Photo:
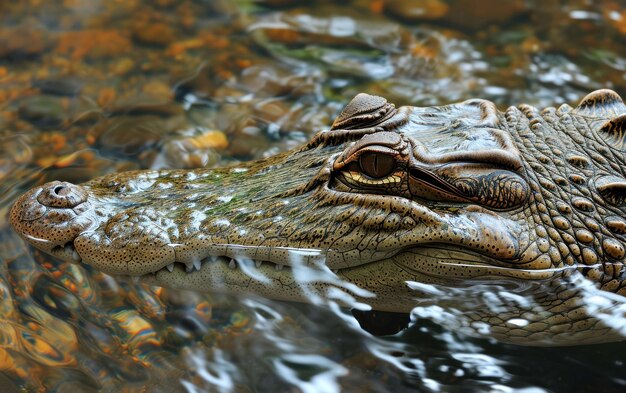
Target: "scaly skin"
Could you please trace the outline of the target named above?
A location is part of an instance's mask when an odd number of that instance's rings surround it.
[[[332,296],[331,288],[339,288],[379,310],[409,312],[424,293],[406,282],[435,284],[442,288],[460,288],[491,283],[506,286],[530,283],[525,294],[533,299],[533,305],[509,304],[506,311],[466,304],[463,298],[440,300],[454,309],[464,311],[464,326],[478,331],[488,325],[489,335],[508,342],[533,345],[561,345],[621,340],[624,334],[596,313],[598,308],[587,307],[581,291],[570,278],[579,273],[607,294],[609,304],[600,304],[601,311],[623,307],[626,288],[624,263],[626,224],[626,187],[623,142],[626,107],[616,93],[603,89],[587,95],[576,109],[565,106],[540,111],[524,105],[500,113],[490,101],[476,100],[440,107],[395,107],[379,97],[360,94],[344,109],[330,130],[319,133],[303,148],[258,161],[221,169],[142,171],[113,174],[79,185],[55,181],[29,191],[14,203],[9,221],[27,242],[57,257],[76,262],[80,261],[110,274],[139,276],[153,284],[191,289],[257,293],[271,298],[306,301],[317,295]]]

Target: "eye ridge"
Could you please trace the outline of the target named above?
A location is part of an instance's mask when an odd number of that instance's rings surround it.
[[[394,157],[388,154],[376,152],[365,152],[359,156],[359,163],[360,171],[365,175],[373,179],[381,179],[386,177],[393,173],[397,167],[397,163]]]

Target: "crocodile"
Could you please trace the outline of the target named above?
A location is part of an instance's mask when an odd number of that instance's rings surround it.
[[[625,245],[626,241],[626,107],[617,92],[605,89],[590,93],[574,108],[568,105],[540,110],[527,104],[499,111],[491,101],[477,99],[436,107],[395,106],[383,98],[361,93],[348,103],[329,129],[319,132],[302,147],[267,158],[216,169],[134,171],[107,175],[79,185],[56,180],[28,191],[15,202],[8,216],[13,227],[28,243],[56,257],[114,275],[136,276],[151,285],[206,291],[255,294],[274,299],[300,301],[332,297],[337,303],[406,314],[425,299],[437,304],[437,291],[447,288],[500,288],[493,293],[502,301],[503,288],[525,288],[533,304],[510,301],[506,310],[466,301],[462,291],[457,299],[445,299],[451,309],[461,310],[465,328],[506,342],[529,345],[566,345],[623,340],[626,297]],[[585,295],[590,288],[604,300],[590,308]],[[617,317],[617,324],[605,315]]]

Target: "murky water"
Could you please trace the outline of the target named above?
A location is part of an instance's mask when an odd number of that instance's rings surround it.
[[[592,89],[608,87],[626,95],[626,4],[618,1],[559,1],[357,0],[338,7],[334,2],[248,1],[50,1],[0,2],[0,266],[0,391],[171,391],[262,392],[271,391],[318,392],[487,391],[620,392],[626,390],[625,343],[563,348],[527,348],[467,337],[433,307],[423,307],[414,314],[415,326],[396,337],[375,337],[362,330],[349,311],[342,308],[277,302],[255,297],[198,294],[138,285],[131,280],[116,279],[81,266],[64,264],[26,248],[8,226],[6,214],[15,197],[34,185],[55,179],[79,182],[110,172],[142,168],[188,168],[219,165],[271,155],[304,143],[315,131],[327,128],[345,103],[358,92],[382,95],[395,104],[434,105],[477,97],[493,100],[502,108],[523,102],[539,106],[574,103]]]

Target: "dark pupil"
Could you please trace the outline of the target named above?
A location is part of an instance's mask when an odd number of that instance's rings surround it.
[[[363,154],[358,158],[362,173],[371,178],[378,179],[386,177],[393,172],[396,166],[396,162],[394,158],[387,154],[369,152]]]

